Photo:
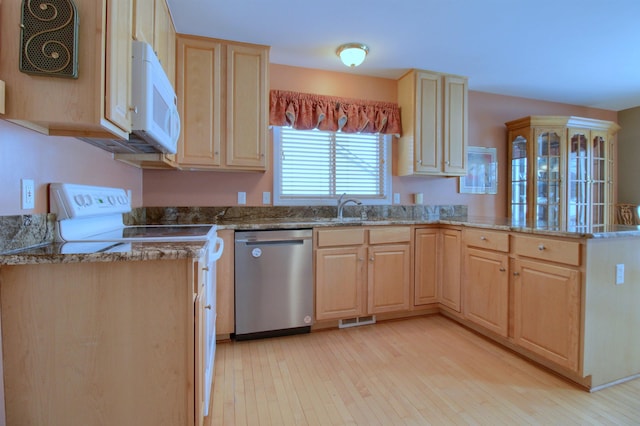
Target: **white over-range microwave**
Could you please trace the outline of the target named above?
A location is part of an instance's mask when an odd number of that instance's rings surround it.
[[[139,41],[133,41],[132,58],[132,103],[133,107],[132,120],[132,133],[160,151],[168,153],[176,153],[180,129],[180,119],[177,107],[177,98],[174,90],[152,47],[147,43]]]

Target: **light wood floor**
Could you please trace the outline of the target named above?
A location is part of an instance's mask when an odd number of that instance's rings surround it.
[[[635,380],[593,393],[589,393],[439,315],[434,315],[347,329],[315,332],[311,334],[241,342],[220,343],[217,348],[211,425],[396,425],[457,424],[507,425],[522,424],[566,425],[640,425],[640,379]]]

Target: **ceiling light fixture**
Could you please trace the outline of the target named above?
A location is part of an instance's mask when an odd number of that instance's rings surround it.
[[[364,60],[369,51],[369,47],[364,44],[360,43],[348,43],[342,45],[337,48],[336,53],[340,58],[343,63],[347,66],[352,68],[360,65]]]

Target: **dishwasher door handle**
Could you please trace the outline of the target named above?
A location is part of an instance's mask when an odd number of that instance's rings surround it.
[[[236,242],[244,243],[248,246],[254,246],[261,245],[259,246],[272,245],[303,245],[305,240],[301,239],[295,240],[268,240],[258,241],[240,240],[236,240]]]

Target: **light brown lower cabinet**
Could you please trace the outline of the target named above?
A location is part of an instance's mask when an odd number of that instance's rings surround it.
[[[440,279],[439,269],[441,255],[440,250],[441,231],[436,228],[427,228],[425,229],[416,229],[414,240],[415,265],[414,270],[414,306],[426,305],[438,302],[438,287]]]
[[[363,304],[364,286],[364,279],[365,273],[364,269],[366,250],[363,246],[354,246],[350,247],[326,248],[318,249],[315,254],[316,264],[316,286],[315,299],[317,320],[324,320],[357,317],[364,314]]]
[[[461,230],[447,229],[441,229],[441,239],[442,243],[441,247],[442,255],[441,261],[442,269],[442,275],[439,284],[438,290],[439,295],[438,300],[440,304],[447,307],[456,312],[461,312],[461,296],[462,244]]]
[[[578,371],[579,361],[581,287],[580,272],[574,268],[552,265],[538,261],[516,260],[514,264],[514,342],[518,345],[540,355],[553,362],[574,371]]]
[[[316,229],[314,239],[316,320],[344,319],[373,314],[409,310],[410,306],[411,264],[411,228],[407,226],[382,226],[380,227],[354,227],[335,229]]]
[[[3,359],[6,412],[6,425],[75,425],[197,425],[202,423],[200,416],[203,390],[200,379],[202,359],[199,352],[203,347],[201,327],[204,294],[201,290],[202,266],[196,259],[71,263],[4,266],[0,268]]]
[[[216,323],[216,334],[223,339],[227,339],[229,335],[235,332],[235,276],[234,272],[235,256],[234,250],[235,240],[235,231],[231,229],[218,229],[218,237],[224,241],[224,250],[221,257],[216,263],[217,290],[216,299],[217,312]]]
[[[419,306],[438,303],[456,312],[461,312],[461,231],[456,229],[419,228],[415,230],[414,245],[414,306]]]
[[[467,248],[465,255],[464,309],[464,317],[469,320],[503,337],[507,337],[508,333],[509,309],[509,278],[508,269],[509,259],[508,254],[472,248]]]

